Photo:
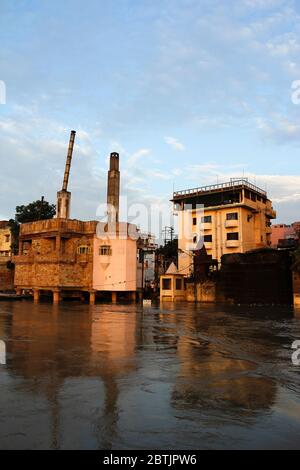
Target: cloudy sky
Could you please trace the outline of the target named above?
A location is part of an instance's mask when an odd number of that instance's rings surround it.
[[[6,104],[0,105],[0,218],[12,218],[16,205],[30,202],[43,196],[55,203],[56,192],[61,186],[70,129],[76,129],[77,133],[70,184],[72,195],[72,218],[95,219],[98,204],[105,200],[107,157],[112,150],[120,152],[121,163],[122,193],[135,203],[168,202],[174,189],[181,189],[225,181],[232,177],[247,176],[268,192],[278,212],[278,222],[290,222],[300,219],[300,106],[292,102],[292,83],[300,79],[300,3],[294,0],[152,0],[0,0],[0,79],[6,83]]]

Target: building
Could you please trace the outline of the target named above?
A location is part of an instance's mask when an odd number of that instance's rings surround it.
[[[198,249],[204,244],[208,255],[220,262],[222,254],[242,253],[259,248],[271,246],[271,220],[277,217],[266,192],[251,183],[245,178],[240,179],[232,178],[229,182],[179,191],[174,192],[172,201],[178,214],[179,239],[178,244],[179,253],[178,270],[188,275],[193,271],[193,261],[191,255],[194,249]]]
[[[13,271],[11,263],[11,254],[12,236],[11,229],[9,225],[9,222],[4,220],[5,221],[0,221],[0,291],[8,291],[13,289]]]
[[[275,224],[272,226],[271,243],[272,248],[279,248],[291,246],[292,247],[296,243],[299,238],[299,228],[300,222],[296,222],[290,225],[284,224]]]
[[[182,301],[186,300],[186,296],[184,280],[184,274],[180,273],[173,262],[169,267],[165,274],[160,276],[160,301]]]
[[[11,230],[9,224],[9,222],[4,220],[5,221],[0,221],[0,258],[1,260],[3,256],[7,259],[10,259],[11,255],[11,251],[12,237]]]
[[[14,256],[15,270],[15,285],[17,292],[28,291],[33,293],[34,298],[37,302],[42,294],[52,294],[54,302],[58,302],[61,298],[74,297],[89,298],[90,303],[94,303],[97,296],[106,293],[110,293],[112,301],[116,303],[119,292],[126,294],[126,298],[135,299],[139,287],[137,273],[139,267],[137,242],[139,235],[138,229],[135,225],[124,222],[119,222],[119,187],[120,183],[119,156],[116,152],[110,155],[110,166],[108,174],[107,204],[108,210],[108,218],[107,222],[73,220],[69,218],[70,212],[71,194],[67,189],[75,135],[75,131],[71,131],[70,141],[62,190],[57,193],[57,213],[55,219],[43,220],[35,222],[22,224],[20,228],[19,245],[19,254]]]

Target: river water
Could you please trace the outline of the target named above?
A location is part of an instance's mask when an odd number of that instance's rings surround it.
[[[7,343],[7,364],[0,367],[0,449],[203,449],[300,448],[300,366],[292,365],[292,342],[300,339],[300,314],[291,309],[231,307],[187,304],[167,305],[160,307],[143,307],[132,305],[87,304],[68,302],[59,304],[1,301],[0,306],[0,339]]]

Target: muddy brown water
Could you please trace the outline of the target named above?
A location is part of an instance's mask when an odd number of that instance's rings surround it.
[[[291,359],[293,342],[300,339],[300,312],[287,308],[256,308],[185,304],[144,307],[133,305],[87,304],[68,302],[55,305],[48,303],[35,304],[29,301],[12,302],[2,301],[0,305],[0,340],[5,340],[7,351],[6,365],[0,365],[0,449],[203,449],[300,448],[300,366],[294,366]]]

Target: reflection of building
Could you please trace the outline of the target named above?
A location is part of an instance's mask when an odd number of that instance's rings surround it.
[[[8,221],[0,221],[0,291],[10,290],[13,289],[13,270],[9,268],[9,263],[11,260],[11,254],[12,234],[9,225]]]
[[[62,190],[58,192],[57,203],[57,215],[55,219],[33,222],[20,225],[19,254],[14,259],[16,269],[15,276],[15,285],[18,291],[27,290],[32,290],[37,301],[41,292],[52,292],[54,301],[58,302],[61,297],[89,295],[91,304],[95,301],[96,293],[111,292],[113,302],[117,300],[117,291],[125,292],[134,300],[138,289],[137,274],[138,265],[137,256],[137,245],[138,231],[135,225],[119,222],[119,187],[120,183],[119,162],[119,156],[116,152],[110,155],[110,168],[108,174],[108,186],[107,197],[108,223],[99,223],[95,221],[82,221],[69,219],[71,194],[67,189],[75,134],[72,130],[70,140],[63,186]]]
[[[44,311],[42,305],[22,304],[17,302],[9,304],[12,311],[9,338],[8,352],[10,359],[6,368],[12,377],[17,377],[19,382],[19,392],[24,400],[28,395],[34,411],[30,416],[31,423],[38,419],[42,429],[25,430],[14,445],[18,447],[18,442],[27,443],[26,448],[32,448],[32,443],[40,440],[49,448],[59,448],[68,444],[68,434],[73,448],[76,437],[80,442],[79,448],[94,440],[98,448],[110,449],[117,430],[119,411],[118,401],[120,393],[119,379],[136,370],[135,354],[137,337],[137,319],[135,307],[126,306],[126,311],[117,311],[116,319],[112,320],[114,307],[107,308],[101,306],[101,312],[91,311],[88,306],[80,305],[75,307],[76,321],[72,315],[63,315],[63,307],[44,304]],[[93,426],[85,428],[87,435],[82,436],[86,417],[81,417],[87,409]],[[36,405],[43,402],[36,419]],[[22,423],[22,412],[18,417]],[[39,321],[42,312],[43,322]],[[68,406],[71,399],[73,407]]]
[[[208,255],[220,261],[222,254],[244,252],[253,249],[269,246],[271,242],[271,220],[275,218],[276,214],[272,207],[272,203],[267,197],[267,193],[244,179],[232,179],[226,183],[174,192],[173,201],[178,212],[179,220],[179,235],[178,248],[184,251],[195,249],[203,233],[203,239]],[[186,274],[190,273],[190,268],[184,268],[190,264],[188,254],[183,252],[179,256],[179,270],[183,269]]]
[[[239,336],[239,328],[236,322],[234,328],[227,327],[224,321],[224,312],[221,314],[223,321],[218,321],[219,314],[212,312],[215,321],[208,321],[206,316],[193,315],[184,315],[184,330],[188,332],[178,337],[177,351],[180,367],[172,395],[172,404],[175,409],[194,410],[198,408],[202,414],[214,412],[218,418],[216,422],[222,423],[222,412],[226,409],[226,416],[237,414],[241,420],[251,415],[251,410],[268,410],[274,403],[276,396],[276,383],[268,377],[264,377],[255,370],[264,354],[274,355],[275,351],[270,351],[264,336],[258,339],[254,349],[252,342]],[[246,358],[242,357],[241,351],[249,351]]]

